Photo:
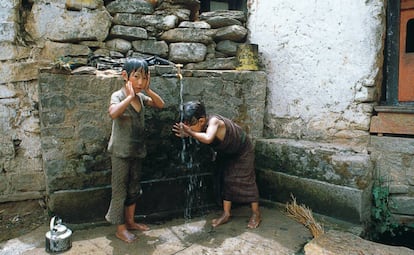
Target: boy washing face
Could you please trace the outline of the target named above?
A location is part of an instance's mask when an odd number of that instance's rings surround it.
[[[196,101],[190,101],[183,104],[183,122],[174,124],[172,129],[177,137],[192,137],[205,144],[210,145],[213,149],[217,151],[217,161],[221,171],[223,171],[223,191],[222,195],[223,201],[223,213],[219,218],[213,219],[212,226],[216,227],[229,221],[231,214],[231,202],[250,203],[252,212],[248,225],[249,228],[257,228],[261,221],[261,216],[259,208],[259,195],[256,181],[254,163],[255,156],[252,143],[246,133],[235,123],[229,119],[219,115],[207,115],[203,103]]]

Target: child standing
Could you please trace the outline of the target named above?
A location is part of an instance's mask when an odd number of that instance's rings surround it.
[[[223,190],[222,194],[223,200],[223,212],[222,216],[212,221],[212,226],[216,227],[227,222],[230,218],[231,214],[231,202],[250,203],[252,212],[247,228],[257,228],[261,221],[261,215],[259,209],[259,197],[254,168],[254,161],[255,157],[252,143],[246,133],[235,123],[229,119],[219,115],[207,115],[204,106],[201,102],[193,101],[184,103],[182,116],[184,122],[174,124],[173,131],[177,137],[192,137],[205,144],[208,144],[216,150],[220,169],[223,173]]]
[[[138,239],[135,235],[128,230],[138,230],[145,231],[150,229],[144,224],[136,223],[134,219],[137,198],[142,194],[140,182],[143,158],[146,156],[146,148],[144,139],[145,135],[144,114],[145,106],[160,108],[164,108],[164,102],[162,98],[150,88],[150,74],[146,60],[135,58],[126,59],[121,75],[126,84],[119,90],[114,92],[111,96],[109,110],[109,114],[112,119],[112,131],[108,146],[108,150],[111,154],[112,174],[111,178],[112,194],[110,205],[107,213],[105,217],[108,222],[117,225],[116,233],[116,237],[128,243]]]

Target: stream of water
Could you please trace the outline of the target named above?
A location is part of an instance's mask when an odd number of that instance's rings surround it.
[[[185,202],[184,215],[184,219],[189,220],[192,216],[193,208],[202,208],[203,202],[201,198],[201,193],[204,188],[203,179],[199,175],[200,166],[198,162],[193,162],[193,155],[197,150],[195,149],[199,142],[190,137],[188,138],[182,137],[182,148],[180,154],[181,159],[182,163],[186,166],[186,171],[188,171],[188,183],[185,192],[186,197]],[[183,122],[183,86],[183,82],[182,77],[179,73],[178,77],[180,85],[180,107],[179,105],[180,122]]]

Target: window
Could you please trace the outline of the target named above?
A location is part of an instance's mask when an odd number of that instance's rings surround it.
[[[414,19],[409,19],[407,23],[406,34],[406,42],[405,53],[413,53],[414,51]]]
[[[246,9],[246,1],[248,0],[201,0],[200,3],[200,10],[201,12],[205,12],[217,10],[241,10],[245,11]]]
[[[387,1],[386,40],[385,39],[384,57],[383,84],[381,92],[381,100],[380,105],[375,107],[376,115],[372,117],[371,121],[370,132],[380,135],[386,134],[407,137],[412,137],[414,134],[414,0],[398,0],[394,1]]]
[[[382,90],[381,105],[394,106],[409,106],[414,108],[414,0],[402,0],[398,1],[389,1],[387,8],[387,35],[385,45],[384,83]]]

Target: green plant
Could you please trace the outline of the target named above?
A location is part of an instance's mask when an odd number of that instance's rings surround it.
[[[385,234],[395,236],[400,226],[395,220],[392,215],[390,209],[393,206],[390,200],[389,195],[389,187],[386,183],[382,177],[378,177],[374,182],[372,190],[373,200],[373,204],[371,212],[371,217],[372,229],[371,233],[374,239],[378,239]]]

